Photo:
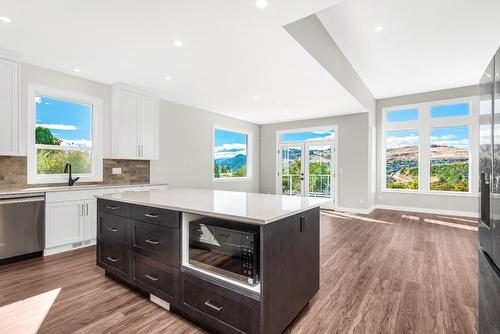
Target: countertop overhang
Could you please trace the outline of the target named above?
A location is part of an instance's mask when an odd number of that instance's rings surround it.
[[[261,225],[267,224],[295,214],[315,208],[328,201],[328,199],[320,198],[287,196],[281,195],[263,194],[228,191],[187,188],[173,188],[175,189],[131,192],[101,195],[96,195],[97,198],[146,206],[173,210],[184,212]]]

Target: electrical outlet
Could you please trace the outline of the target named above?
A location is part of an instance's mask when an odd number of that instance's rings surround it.
[[[112,174],[114,175],[118,175],[122,174],[122,169],[120,168],[112,168]]]

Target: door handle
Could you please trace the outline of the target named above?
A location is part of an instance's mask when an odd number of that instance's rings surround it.
[[[152,281],[158,281],[159,277],[157,276],[153,276],[149,274],[146,274],[145,277]]]
[[[223,308],[223,306],[217,304],[210,300],[206,300],[204,304],[209,307],[213,309],[218,312],[220,312]]]
[[[112,262],[118,262],[119,260],[119,258],[107,257],[106,259]]]
[[[159,215],[147,213],[146,215],[145,213],[145,217],[154,218],[158,218],[159,216]]]
[[[147,240],[144,241],[149,244],[156,245],[160,243],[159,241],[147,239]]]
[[[111,227],[109,228],[107,228],[107,230],[112,232],[116,232],[120,229]]]

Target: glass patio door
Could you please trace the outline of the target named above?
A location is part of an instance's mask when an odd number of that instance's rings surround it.
[[[281,193],[285,195],[330,198],[334,199],[334,188],[335,184],[334,173],[334,141],[319,141],[317,142],[309,142],[286,144],[280,145],[280,151],[281,169],[280,173],[281,183]]]
[[[305,189],[307,189],[306,196],[312,197],[329,198],[333,198],[333,163],[334,142],[306,142],[305,145],[306,158],[305,169]]]
[[[304,196],[304,145],[303,143],[297,143],[299,144],[281,145],[280,149],[281,155],[281,169],[280,173],[281,179],[281,186],[282,194],[294,196]]]

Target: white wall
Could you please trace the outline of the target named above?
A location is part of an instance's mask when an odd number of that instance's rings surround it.
[[[384,181],[382,177],[382,163],[380,154],[377,154],[377,190],[375,202],[377,206],[410,208],[418,211],[422,210],[433,211],[453,214],[473,216],[477,214],[478,210],[478,198],[476,193],[467,197],[452,195],[431,195],[383,192],[382,187]],[[465,87],[431,92],[398,97],[379,100],[377,100],[377,152],[382,152],[382,109],[388,107],[427,102],[468,97],[479,95],[479,86]]]
[[[365,210],[372,206],[369,202],[371,197],[370,193],[369,169],[369,113],[361,113],[349,115],[273,124],[261,126],[260,161],[260,193],[275,193],[277,173],[276,166],[276,131],[334,125],[338,126],[337,142],[339,172],[338,179],[338,204],[340,208]]]
[[[160,105],[160,161],[151,161],[151,182],[166,182],[173,187],[198,187],[202,188],[254,192],[259,192],[259,147],[258,143],[259,133],[259,126],[254,124],[187,106],[161,100]],[[218,126],[245,130],[251,132],[249,157],[251,173],[250,179],[242,181],[212,181],[213,168],[212,163],[212,128],[213,124]]]

